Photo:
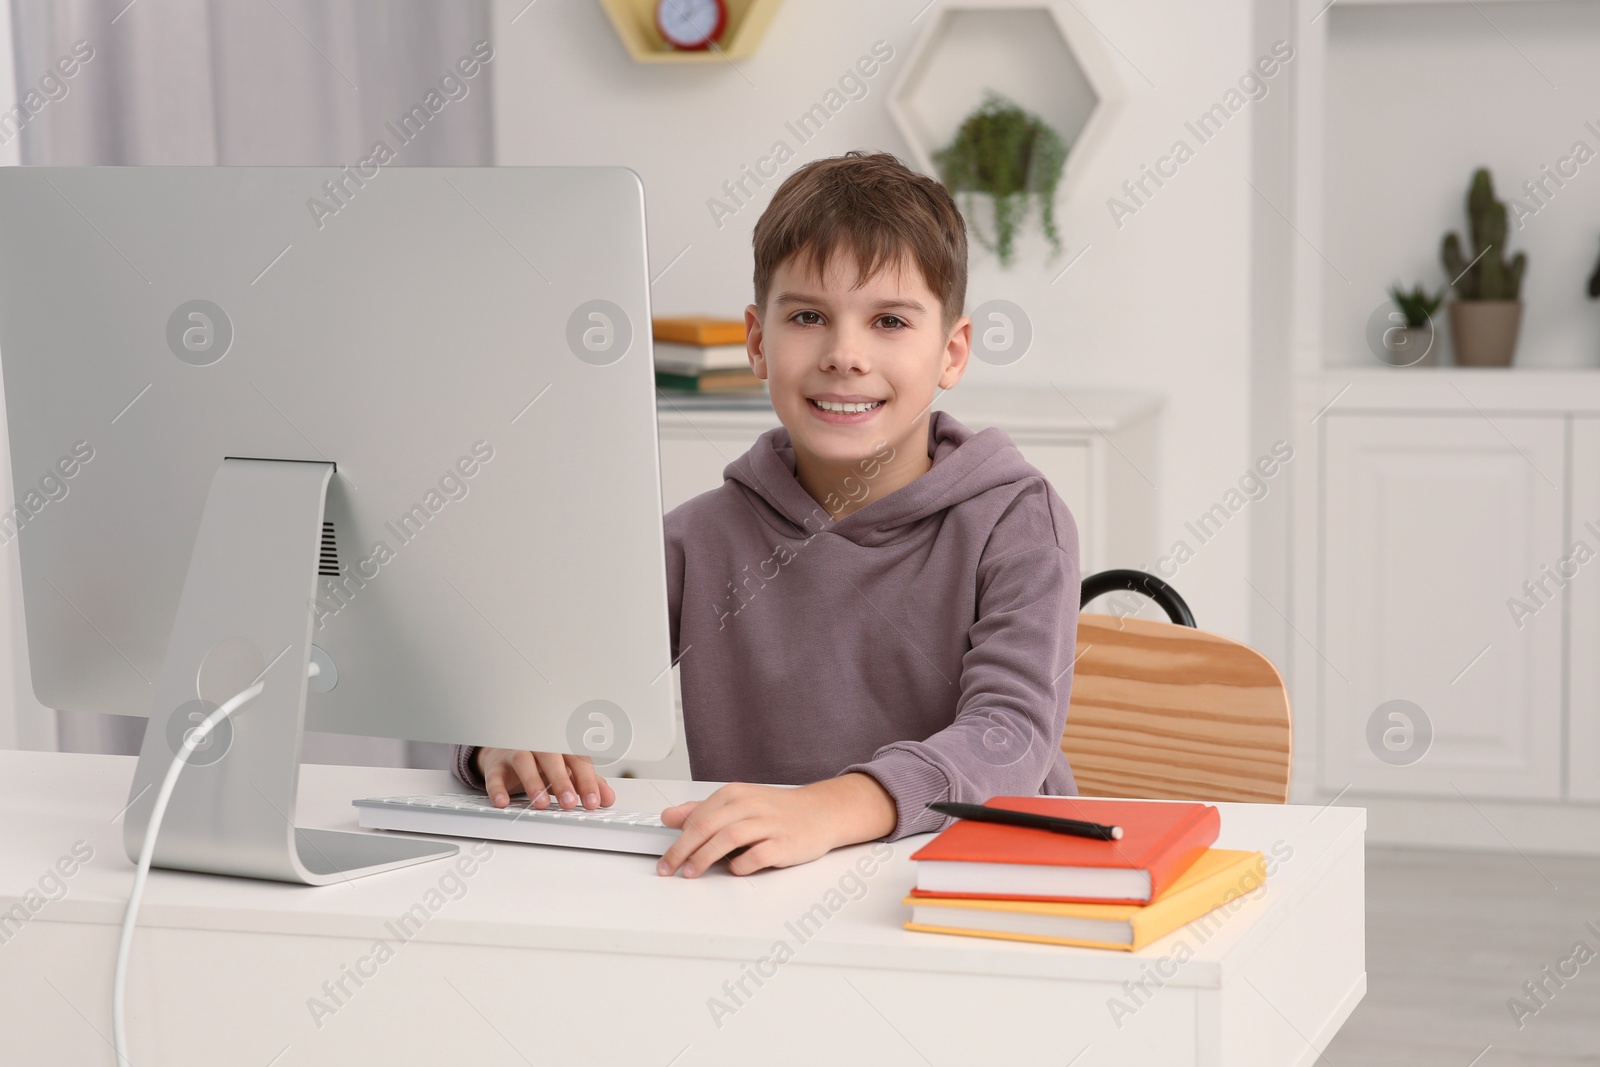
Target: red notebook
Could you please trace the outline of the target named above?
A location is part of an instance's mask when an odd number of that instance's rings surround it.
[[[1033,796],[991,798],[985,806],[1112,824],[1123,828],[1123,838],[1111,842],[1039,830],[960,819],[911,856],[917,863],[917,882],[912,895],[1145,904],[1157,896],[1214,844],[1221,826],[1217,808],[1199,803]]]

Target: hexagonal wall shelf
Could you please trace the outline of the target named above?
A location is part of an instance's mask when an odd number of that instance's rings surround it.
[[[964,120],[981,104],[986,90],[998,92],[1050,124],[1070,149],[1059,193],[1068,187],[1077,161],[1091,149],[1121,93],[1121,85],[1092,28],[1058,16],[1054,6],[1020,6],[1012,5],[941,7],[913,50],[889,96],[888,108],[923,172],[939,176],[932,154],[950,143]]]
[[[716,62],[748,56],[758,47],[781,0],[725,0],[728,15],[726,27],[716,48],[699,51],[679,51],[668,46],[657,30],[654,17],[657,0],[600,0],[602,8],[633,59],[638,62],[695,63]]]

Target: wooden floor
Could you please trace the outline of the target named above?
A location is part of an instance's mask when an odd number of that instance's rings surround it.
[[[1600,934],[1600,859],[1403,850],[1369,847],[1367,855],[1367,995],[1318,1063],[1324,1067],[1566,1067],[1600,1064]],[[1585,966],[1569,961],[1564,987],[1549,979],[1582,941],[1594,955]],[[1550,993],[1542,1007],[1523,990],[1524,982],[1543,980]],[[1513,996],[1538,1012],[1517,1022],[1507,1004]]]

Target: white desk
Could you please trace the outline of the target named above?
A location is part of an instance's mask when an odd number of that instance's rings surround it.
[[[1310,1065],[1365,993],[1363,809],[1221,805],[1224,847],[1263,849],[1282,841],[1293,850],[1257,898],[1247,900],[1206,940],[1185,929],[1135,955],[917,933],[902,930],[913,853],[928,837],[843,849],[805,866],[738,878],[719,868],[696,880],[658,878],[651,858],[500,843],[457,884],[447,860],[317,889],[158,870],[149,882],[130,970],[129,1027],[133,1067],[212,1065],[591,1063],[660,1067],[708,1064],[872,1064],[877,1067],[1014,1063],[1112,1067]],[[0,1043],[5,1063],[111,1065],[110,974],[132,867],[122,852],[119,816],[135,761],[127,757],[0,751],[0,910],[10,909],[82,840],[94,855],[64,882],[68,891],[21,922],[0,920]],[[303,771],[299,817],[306,826],[355,829],[354,796],[447,791],[452,783],[443,772],[307,765]],[[616,781],[620,806],[654,808],[709,792],[706,783]],[[787,954],[737,1007],[723,988],[763,960],[783,956]],[[850,900],[853,864],[873,856],[891,850]],[[421,922],[404,942],[385,926],[420,904]],[[338,1004],[322,988],[357,968],[365,975]],[[791,925],[819,903],[824,916],[803,940]],[[708,1003],[714,996],[736,1010],[716,1021]],[[311,997],[337,1009],[313,1018]]]

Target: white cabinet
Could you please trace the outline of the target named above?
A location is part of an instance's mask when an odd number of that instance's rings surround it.
[[[1570,614],[1568,656],[1569,672],[1569,794],[1574,800],[1600,801],[1600,417],[1577,417],[1572,420],[1572,486],[1568,536],[1564,556],[1572,558],[1564,573],[1556,572],[1569,582]]]
[[[768,413],[696,411],[692,413],[674,412],[662,407],[658,412],[663,512],[670,511],[688,500],[721,484],[723,469],[747,450],[760,434],[777,423]]]
[[[1343,790],[1476,798],[1558,799],[1563,787],[1563,598],[1544,568],[1557,569],[1565,555],[1566,418],[1551,415],[1467,414],[1329,415],[1325,420],[1320,597],[1322,726],[1320,784],[1327,794]],[[1420,745],[1424,721],[1431,726],[1431,745],[1420,758],[1407,758],[1406,745]],[[1373,713],[1391,700],[1410,701],[1422,715],[1391,705],[1372,729]],[[1600,447],[1587,460],[1591,483],[1600,463]],[[1590,789],[1600,761],[1590,759]],[[1600,518],[1593,495],[1588,509]]]
[[[1027,460],[1044,473],[1073,514],[1079,530],[1081,565],[1085,574],[1115,566],[1136,567],[1156,556],[1156,414],[1161,403],[1157,394],[1114,391],[1076,391],[1063,395],[1050,388],[1027,389],[959,385],[936,403],[974,430],[993,425],[1009,433]],[[664,509],[668,510],[698,494],[720,486],[724,467],[745,452],[761,433],[779,424],[769,407],[709,406],[705,401],[663,400],[658,408]]]

